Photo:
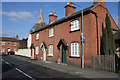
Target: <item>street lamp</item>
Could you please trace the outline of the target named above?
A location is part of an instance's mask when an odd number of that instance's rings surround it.
[[[84,43],[83,45],[85,38],[84,40],[83,33],[83,8],[81,12],[82,14],[82,29],[81,33],[82,41],[81,39],[82,43],[82,68],[84,68]],[[82,7],[75,3],[70,1],[70,3],[71,3],[81,8],[82,8]]]

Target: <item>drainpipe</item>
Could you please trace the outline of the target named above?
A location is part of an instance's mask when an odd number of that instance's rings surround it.
[[[99,55],[99,47],[98,34],[98,17],[95,13],[96,19],[96,27],[97,31],[96,29],[97,33],[97,55]]]
[[[84,68],[84,48],[83,39],[82,41],[82,68]],[[83,9],[82,12],[82,28],[81,37],[83,38]]]

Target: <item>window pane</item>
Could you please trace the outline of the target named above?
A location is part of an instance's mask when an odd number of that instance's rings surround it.
[[[71,22],[71,31],[73,31],[79,29],[79,20],[75,20]]]
[[[53,31],[54,33],[54,29],[52,28],[50,29],[49,30],[49,36],[53,36],[54,35]]]
[[[79,57],[80,55],[80,51],[79,47],[80,47],[78,42],[73,42],[75,43],[71,43],[71,56]]]
[[[72,45],[72,52],[73,50],[72,55],[74,55],[74,42]]]
[[[49,55],[51,55],[52,57],[53,53],[53,45],[49,45]]]

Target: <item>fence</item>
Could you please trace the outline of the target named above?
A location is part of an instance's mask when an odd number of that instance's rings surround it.
[[[15,54],[18,55],[27,57],[31,57],[31,53],[30,49],[18,49],[18,51],[15,51]]]
[[[107,71],[111,72],[115,72],[115,66],[116,68],[115,64],[116,66],[115,61],[115,55],[95,55],[93,56],[92,57],[92,67],[97,70]]]

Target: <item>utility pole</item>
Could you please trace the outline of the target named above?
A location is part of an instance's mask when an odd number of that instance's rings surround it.
[[[84,42],[85,38],[83,36],[83,8],[81,12],[82,16],[82,25],[81,36],[82,48],[82,68],[84,68]],[[69,2],[73,4],[74,4],[79,7],[82,8],[82,7],[77,4],[73,2]]]

